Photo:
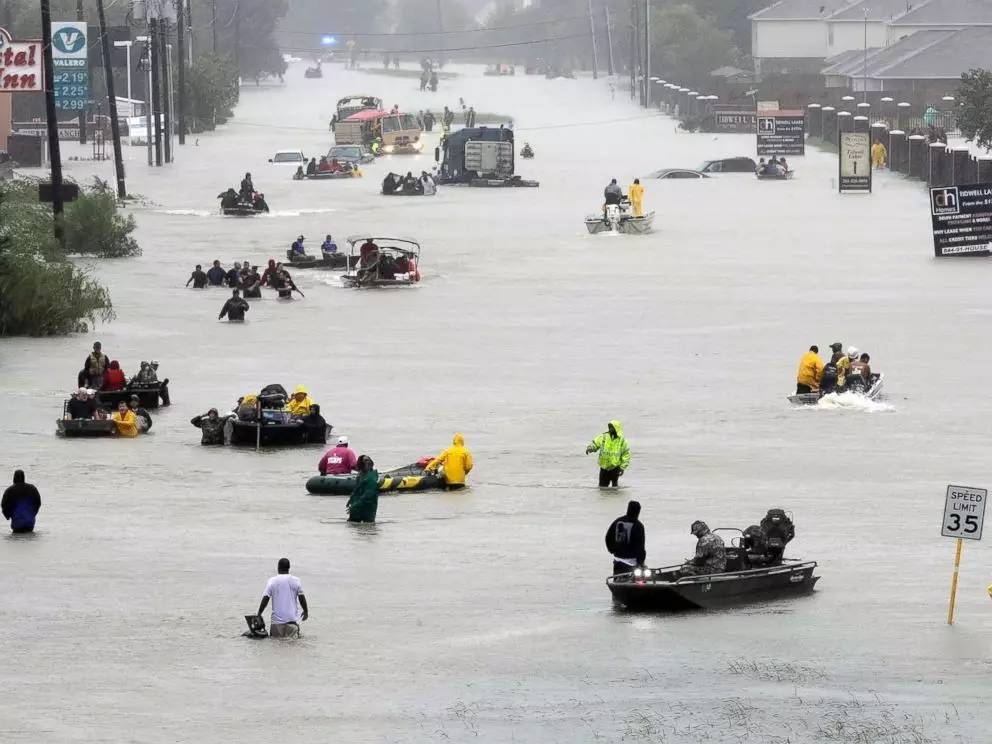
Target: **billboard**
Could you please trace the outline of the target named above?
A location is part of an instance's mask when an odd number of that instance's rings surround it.
[[[870,151],[870,135],[866,133],[841,132],[838,152],[839,160],[839,192],[872,192],[872,175]]]
[[[65,111],[80,111],[86,108],[89,102],[88,30],[86,22],[52,22],[53,87],[56,108]]]
[[[41,40],[14,40],[5,29],[0,28],[0,93],[33,92],[42,92],[44,88],[43,46]]]
[[[805,114],[801,111],[779,111],[758,111],[756,115],[757,151],[758,156],[787,155],[804,155],[805,131]]]
[[[937,257],[956,255],[989,255],[992,251],[992,183],[961,186],[938,187],[930,189],[932,227],[935,253]]]

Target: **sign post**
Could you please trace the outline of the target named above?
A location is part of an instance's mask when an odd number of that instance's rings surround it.
[[[931,188],[930,193],[933,238],[936,257],[959,255],[989,255],[992,251],[992,182],[962,186],[954,186]]]
[[[960,563],[964,539],[980,540],[982,535],[984,516],[988,493],[987,489],[949,485],[947,488],[941,534],[956,539],[956,547],[947,618],[947,623],[953,625]]]
[[[89,81],[87,24],[83,22],[52,22],[53,85],[56,105],[59,110],[78,112],[84,111],[89,102]]]
[[[870,152],[870,135],[866,133],[845,132],[840,135],[839,151],[839,192],[872,192],[872,172]]]

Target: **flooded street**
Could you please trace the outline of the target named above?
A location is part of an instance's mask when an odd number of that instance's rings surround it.
[[[989,402],[978,391],[992,360],[988,260],[934,260],[925,187],[882,172],[871,196],[836,194],[837,156],[809,148],[792,181],[768,182],[731,174],[700,181],[646,181],[646,207],[658,211],[652,236],[587,236],[582,218],[599,207],[605,184],[715,157],[755,154],[753,135],[685,134],[669,119],[646,113],[602,81],[482,77],[482,66],[465,66],[435,94],[417,92],[417,81],[327,66],[322,80],[305,80],[297,63],[280,86],[245,87],[234,120],[214,133],[190,137],[171,167],[148,169],[143,148],[125,148],[129,191],[146,201],[134,209],[143,256],[90,264],[111,292],[118,319],[86,336],[0,340],[0,375],[8,414],[1,441],[6,473],[22,466],[45,500],[33,538],[0,538],[5,636],[0,707],[6,742],[263,742],[300,736],[329,741],[987,742],[992,670],[989,540],[965,545],[956,626],[944,624],[954,544],[939,533],[946,484],[988,485]],[[266,162],[280,148],[325,153],[335,101],[348,93],[371,93],[407,111],[465,103],[513,118],[518,148],[529,140],[537,158],[518,162],[518,174],[541,181],[540,189],[442,188],[434,199],[388,199],[377,194],[386,172],[430,169],[437,132],[422,156],[389,156],[365,168],[363,180],[294,182],[291,168]],[[611,566],[602,535],[630,498],[642,502],[649,565],[677,564],[692,553],[691,521],[746,528],[775,506],[792,512],[797,534],[786,555],[819,561],[820,583],[812,596],[731,610],[667,616],[616,611],[604,582]],[[382,495],[376,526],[348,525],[342,498],[306,494],[322,448],[262,452],[202,447],[190,417],[274,382],[307,386],[328,420],[382,470],[437,453],[462,431],[477,463],[466,492]],[[196,263],[279,260],[299,233],[314,253],[324,237],[366,232],[421,241],[423,282],[399,291],[347,291],[330,271],[293,271],[306,299],[254,301],[244,326],[215,321],[228,290],[191,291],[183,286]],[[158,359],[174,404],[157,412],[150,435],[133,440],[58,439],[54,421],[94,340],[131,375],[141,360]],[[867,352],[886,377],[886,397],[878,402],[793,409],[787,401],[803,351],[839,340]],[[239,636],[283,554],[302,581],[312,610],[299,643],[254,642]],[[623,422],[633,459],[618,493],[596,489],[597,462],[583,450],[613,417]],[[250,221],[220,217],[217,196],[249,171],[273,212]],[[68,176],[112,178],[112,163],[72,162]]]

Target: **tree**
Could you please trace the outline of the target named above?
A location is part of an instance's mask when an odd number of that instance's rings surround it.
[[[211,130],[231,117],[238,98],[237,72],[234,67],[232,60],[226,57],[207,54],[196,57],[186,76],[186,86],[189,109],[191,131],[196,132]]]
[[[975,142],[978,146],[988,150],[992,147],[992,71],[980,69],[973,69],[962,74],[956,97],[959,105],[957,116],[958,127],[967,140]]]
[[[705,87],[711,82],[709,73],[718,67],[735,64],[739,59],[739,51],[732,41],[732,34],[719,28],[709,19],[700,15],[691,5],[675,4],[664,8],[651,16],[652,59],[650,73],[687,84],[697,84]]]
[[[238,59],[240,76],[256,80],[272,75],[281,76],[285,73],[287,66],[274,36],[275,29],[288,8],[287,0],[217,0],[218,52],[224,52],[233,59]]]

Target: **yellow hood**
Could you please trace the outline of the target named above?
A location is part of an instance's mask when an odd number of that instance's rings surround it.
[[[456,433],[453,437],[452,441],[454,446],[464,446],[464,438],[462,434]]]
[[[293,392],[294,396],[296,394],[302,393],[307,396],[308,392],[305,386],[301,385],[297,385]]]

